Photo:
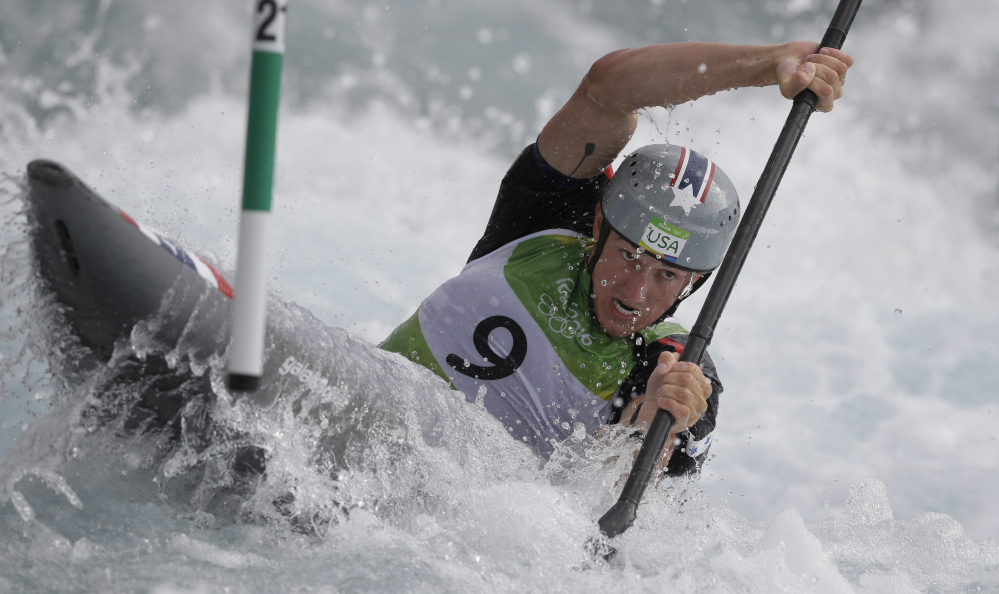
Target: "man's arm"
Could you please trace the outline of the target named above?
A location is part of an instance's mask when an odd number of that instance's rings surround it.
[[[791,98],[807,87],[819,96],[819,111],[831,111],[834,100],[841,96],[846,73],[854,61],[846,52],[826,48],[816,55],[817,43],[797,42],[772,46],[747,46],[692,42],[660,45],[620,50],[607,55],[595,62],[565,106],[547,123],[538,138],[538,148],[543,158],[558,171],[576,178],[592,178],[611,164],[630,139],[637,125],[636,112],[642,108],[658,106],[670,107],[721,91],[745,87],[778,85],[783,96]]]

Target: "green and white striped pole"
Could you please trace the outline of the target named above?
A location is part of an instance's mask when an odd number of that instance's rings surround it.
[[[235,296],[231,330],[231,343],[227,368],[227,387],[233,390],[254,390],[259,386],[263,365],[266,306],[266,247],[269,231],[280,82],[285,44],[285,22],[288,0],[254,0],[253,51],[250,80],[249,103],[242,203],[238,244]]]

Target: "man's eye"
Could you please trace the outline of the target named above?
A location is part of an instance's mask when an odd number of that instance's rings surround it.
[[[627,250],[622,250],[625,259],[631,261],[637,260],[641,257],[639,256],[641,255],[633,253]]]

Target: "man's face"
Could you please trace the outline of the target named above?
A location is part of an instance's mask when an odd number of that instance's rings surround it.
[[[599,324],[611,337],[620,338],[628,336],[645,328],[657,320],[665,313],[687,286],[699,279],[701,275],[675,268],[634,246],[612,230],[593,271],[594,307]]]

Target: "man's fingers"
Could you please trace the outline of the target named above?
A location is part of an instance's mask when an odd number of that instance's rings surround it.
[[[686,378],[671,377],[673,381],[662,386],[656,393],[656,403],[658,407],[667,410],[673,414],[677,422],[678,429],[683,430],[697,421],[707,408],[707,396],[701,383],[688,375]],[[671,376],[687,375],[685,374],[671,374]]]
[[[685,400],[665,396],[658,398],[657,403],[658,407],[669,411],[673,416],[675,420],[674,431],[681,431],[687,429],[699,419],[704,410],[699,407],[697,399]]]
[[[665,363],[671,368],[675,365],[679,358],[679,356],[677,353],[670,351],[665,351],[660,354],[659,361],[661,363]]]
[[[831,111],[834,101],[842,96],[842,83],[840,71],[824,64],[817,62],[808,61],[798,67],[790,77],[781,84],[781,93],[788,98],[792,98],[806,88],[814,92],[819,99],[818,110],[825,112]],[[845,70],[842,76],[845,76]]]
[[[693,385],[703,388],[707,387],[710,391],[710,382],[703,374],[703,372],[698,365],[688,362],[679,362],[674,365],[672,371],[676,381],[686,381],[688,378],[693,381]]]
[[[850,54],[842,50],[829,47],[825,47],[818,51],[819,55],[829,56],[844,64],[848,68],[854,66],[854,60]]]
[[[850,64],[831,55],[821,53],[810,55],[807,59],[807,63],[811,63],[822,67],[831,71],[840,82],[842,84],[845,80]],[[823,73],[819,72],[820,76]]]
[[[808,88],[814,92],[819,99],[819,104],[815,107],[822,112],[830,112],[833,108],[834,100],[842,95],[842,91],[833,86],[824,80],[816,76],[812,81]]]
[[[830,48],[823,48],[818,52],[802,57],[791,56],[778,64],[777,73],[778,85],[783,96],[790,99],[806,88],[811,90],[820,98],[818,109],[825,112],[832,111],[834,101],[843,95],[842,87],[845,82],[847,73],[854,62],[851,56],[841,50]]]
[[[807,87],[814,73],[814,65],[809,63],[801,64],[792,59],[785,59],[778,65],[777,72],[777,76],[779,88],[783,96],[788,99],[792,99],[802,90]]]
[[[655,408],[661,408],[670,412],[676,420],[677,430],[684,430],[697,421],[707,408],[707,399],[711,394],[713,387],[698,365],[690,362],[682,362],[676,353],[664,352],[660,356],[655,370],[648,384],[650,398],[655,398],[645,401],[650,407],[643,407],[639,419],[643,422],[648,422],[655,413]]]
[[[820,111],[827,112],[833,110],[834,102],[842,96],[848,70],[853,63],[853,58],[844,52],[830,48],[823,48],[819,53],[808,56],[807,63],[816,64],[815,75],[808,86],[820,98],[820,103],[817,107]]]
[[[688,407],[699,415],[703,413],[707,407],[707,399],[702,390],[676,385],[665,385],[656,394],[657,400],[661,403],[665,400],[673,400],[683,405]]]
[[[699,400],[685,401],[667,397],[660,397],[657,403],[659,407],[673,412],[674,416],[680,421],[688,421],[684,428],[697,421],[707,408],[704,402]]]
[[[659,357],[656,368],[653,372],[653,376],[649,381],[649,385],[659,385],[673,370],[679,357],[675,352],[664,351]]]

